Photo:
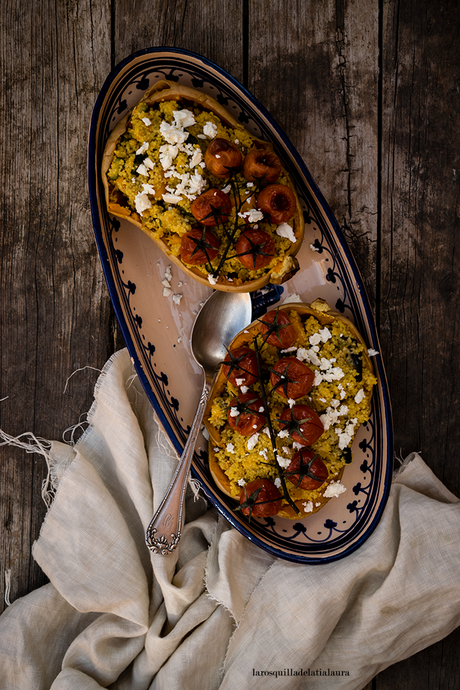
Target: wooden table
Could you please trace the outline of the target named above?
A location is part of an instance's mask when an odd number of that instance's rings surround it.
[[[0,429],[13,436],[29,431],[45,439],[58,439],[90,407],[97,371],[123,343],[111,307],[94,240],[87,191],[86,156],[88,126],[95,99],[108,73],[121,59],[140,49],[159,45],[183,47],[212,59],[248,87],[271,112],[293,141],[342,226],[363,276],[378,327],[393,406],[396,456],[419,450],[428,464],[449,489],[459,495],[458,431],[460,427],[458,350],[460,225],[460,4],[446,0],[304,0],[136,0],[74,0],[34,3],[12,1],[1,6],[1,180],[2,198],[0,300]],[[38,535],[45,512],[40,490],[47,471],[43,458],[8,446],[0,448],[1,573],[11,569],[11,601],[44,583],[45,577],[31,558],[31,545]],[[460,630],[443,641],[380,674],[368,687],[377,690],[458,688]]]

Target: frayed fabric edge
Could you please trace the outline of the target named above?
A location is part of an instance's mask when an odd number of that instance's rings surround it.
[[[48,510],[54,499],[57,489],[58,481],[53,460],[50,453],[52,446],[52,442],[48,440],[35,436],[32,432],[25,432],[15,437],[9,435],[0,429],[0,446],[10,446],[24,450],[27,453],[32,453],[41,455],[45,460],[47,467],[47,477],[42,481],[41,496]]]

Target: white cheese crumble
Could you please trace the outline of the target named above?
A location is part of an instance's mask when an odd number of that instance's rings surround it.
[[[278,476],[274,481],[274,483],[275,487],[279,489],[281,485],[281,480]]]
[[[237,484],[242,487],[246,484],[246,481],[242,478],[238,480]]]
[[[306,502],[302,502],[302,505],[305,513],[312,512],[313,510],[313,503],[310,501]]]
[[[313,244],[310,244],[310,247],[313,251],[318,252],[321,250]]]
[[[208,274],[208,278],[207,276],[208,281],[211,285],[215,285],[217,282],[217,278],[214,276],[210,274]]]
[[[152,124],[151,120],[147,117],[145,117],[141,119],[146,126],[150,126]]]
[[[186,109],[183,109],[178,111],[174,111],[173,114],[175,126],[178,128],[184,128],[192,126],[196,121],[193,112]]]
[[[141,155],[147,151],[148,150],[149,144],[148,142],[144,142],[141,146],[136,152],[136,155]]]
[[[250,209],[247,211],[238,213],[238,216],[249,221],[249,223],[254,223],[264,219],[262,218],[264,217],[262,212],[256,209]]]
[[[354,399],[357,404],[360,404],[363,400],[365,397],[365,393],[363,389],[360,389],[355,396]]]
[[[327,498],[337,497],[346,491],[346,487],[338,481],[336,482],[332,481],[326,488],[323,495]]]
[[[277,455],[276,453],[278,463],[281,467],[285,469],[286,468],[290,465],[292,459],[281,456],[278,452]]]
[[[212,138],[216,137],[217,133],[217,126],[213,123],[209,121],[206,123],[203,128],[203,132],[207,137],[212,139]]]
[[[234,444],[230,443],[229,442],[226,446],[226,451],[229,453],[233,453],[235,452],[234,448]]]
[[[259,437],[259,435],[260,434],[256,433],[249,437],[249,438],[247,442],[247,446],[248,450],[253,450],[254,448],[257,444]]]
[[[172,297],[173,301],[176,305],[179,305],[182,298],[182,294],[177,293],[172,295],[174,296]]]
[[[291,241],[291,243],[296,243],[296,238],[293,229],[288,223],[281,223],[276,229],[276,234]]]
[[[367,352],[368,352],[369,357],[375,356],[379,354],[379,352],[372,348],[369,348]]]
[[[134,201],[136,210],[141,216],[143,212],[151,207],[151,202],[146,194],[140,191],[135,197]]]
[[[239,413],[238,410],[238,408],[234,406],[231,406],[229,412],[230,417],[237,417]]]

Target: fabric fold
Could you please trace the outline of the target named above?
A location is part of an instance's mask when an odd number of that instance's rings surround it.
[[[326,687],[325,675],[333,676],[334,689],[359,690],[378,672],[448,635],[460,622],[459,547],[460,503],[433,474],[418,454],[412,454],[395,475],[388,504],[374,533],[355,553],[335,562],[315,566],[295,564],[273,557],[247,540],[191,490],[187,494],[185,526],[179,548],[167,557],[151,554],[145,544],[145,530],[172,477],[177,460],[138,381],[126,349],[109,359],[96,385],[94,403],[88,415],[89,427],[74,447],[54,441],[47,453],[55,496],[32,552],[51,583],[12,603],[0,618],[0,690],[73,690],[155,690],[174,688],[209,690],[245,689],[308,690]]]

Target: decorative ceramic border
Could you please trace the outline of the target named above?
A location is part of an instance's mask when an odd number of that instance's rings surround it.
[[[296,290],[307,301],[319,296],[326,298],[331,306],[352,319],[371,347],[379,350],[373,319],[358,271],[337,222],[294,147],[267,111],[231,76],[204,58],[178,49],[154,48],[133,55],[118,65],[106,81],[95,106],[90,130],[89,153],[89,181],[94,230],[111,298],[127,345],[147,394],[176,450],[182,452],[191,423],[190,411],[184,412],[187,394],[195,390],[182,387],[173,390],[173,364],[169,370],[166,356],[160,353],[159,334],[152,325],[151,314],[140,313],[136,305],[138,291],[144,289],[145,271],[138,273],[130,255],[134,251],[126,240],[128,222],[107,216],[99,172],[104,144],[114,126],[154,82],[164,78],[194,86],[210,93],[256,136],[271,141],[296,185],[304,212],[307,236],[298,258],[311,269],[302,271],[285,286],[271,286],[252,294],[254,317],[261,315],[273,304]],[[346,468],[343,480],[349,490],[339,498],[329,502],[321,511],[300,522],[271,518],[248,521],[233,510],[233,502],[215,488],[208,469],[206,449],[196,449],[193,465],[194,476],[200,480],[205,495],[232,524],[249,539],[274,555],[296,562],[326,563],[349,554],[368,538],[378,523],[389,493],[393,459],[391,413],[382,359],[377,355],[375,362],[379,385],[373,399],[371,417],[360,429],[353,445],[354,462]],[[315,288],[311,284],[311,275],[320,274]]]

